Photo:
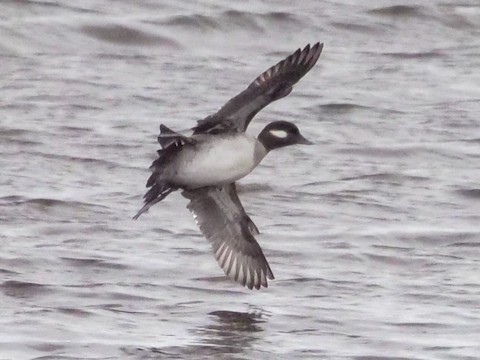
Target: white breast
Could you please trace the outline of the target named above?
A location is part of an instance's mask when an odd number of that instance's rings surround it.
[[[221,185],[233,182],[249,174],[258,164],[265,154],[255,156],[256,150],[258,154],[258,147],[257,140],[253,137],[245,134],[233,136],[224,137],[214,136],[211,141],[202,142],[194,148],[184,148],[177,159],[176,164],[177,171],[172,179],[175,183],[194,188],[213,185]]]

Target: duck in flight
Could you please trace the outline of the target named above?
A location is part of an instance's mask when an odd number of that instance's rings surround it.
[[[216,259],[227,276],[234,281],[250,289],[268,287],[267,279],[275,279],[272,271],[255,237],[259,232],[257,227],[246,213],[237,194],[235,182],[250,173],[271,150],[295,144],[312,144],[301,135],[296,125],[286,121],[275,121],[268,124],[256,138],[245,133],[250,122],[257,113],[269,104],[288,95],[292,91],[292,87],[315,65],[322,51],[323,44],[317,43],[298,50],[261,74],[244,90],[230,100],[214,114],[198,121],[191,136],[185,136],[173,131],[164,125],[160,125],[158,158],[151,164],[152,173],[145,186],[149,188],[144,197],[144,205],[133,218],[136,219],[153,205],[161,201],[174,191],[181,189],[184,197],[190,200],[187,208],[191,211],[200,230],[211,244]]]

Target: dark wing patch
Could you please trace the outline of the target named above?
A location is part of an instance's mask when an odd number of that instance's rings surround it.
[[[260,234],[258,227],[257,227],[251,219],[246,213],[242,205],[238,196],[235,183],[231,183],[231,184],[225,186],[225,190],[239,210],[243,212],[248,227],[252,235],[256,235]]]
[[[160,128],[160,133],[157,139],[163,150],[164,149],[175,144],[178,146],[180,146],[186,143],[194,143],[194,140],[188,137],[182,135],[172,130],[161,123]]]
[[[274,276],[264,255],[258,243],[253,236],[251,229],[256,227],[240,205],[236,193],[235,187],[229,185],[222,188],[212,187],[206,187],[194,190],[183,190],[182,195],[191,200],[187,207],[192,213],[201,231],[206,238],[211,243],[215,257],[227,276],[234,281],[250,289],[264,287],[268,287],[267,279],[274,279]],[[234,191],[237,200],[233,200],[231,195]]]
[[[231,99],[216,113],[202,120],[198,121],[198,125],[193,128],[194,134],[203,133],[218,133],[231,131],[244,132],[253,118],[259,111],[272,102],[288,95],[292,90],[293,85],[299,81],[316,63],[323,49],[323,44],[317,43],[313,46],[307,45],[303,50],[299,49],[289,56],[275,65],[271,67],[260,75],[243,91]]]

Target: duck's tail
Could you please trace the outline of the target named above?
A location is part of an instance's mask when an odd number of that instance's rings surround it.
[[[193,142],[190,139],[173,131],[164,125],[160,125],[160,134],[158,137],[158,141],[162,148],[157,151],[158,157],[152,164],[150,168],[152,173],[147,182],[146,187],[150,188],[144,196],[144,205],[133,218],[135,220],[139,218],[139,216],[148,211],[149,208],[166,198],[171,192],[176,191],[178,187],[164,180],[162,176],[167,165],[168,167],[169,162],[186,142]]]
[[[140,217],[139,216],[148,211],[150,207],[161,201],[167,197],[170,193],[177,190],[178,188],[162,182],[155,182],[151,188],[147,192],[144,196],[144,200],[145,204],[137,213],[132,219],[136,220]]]

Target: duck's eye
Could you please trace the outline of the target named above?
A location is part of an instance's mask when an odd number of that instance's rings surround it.
[[[271,130],[269,131],[272,136],[279,138],[285,138],[289,135],[288,134],[285,130]]]

